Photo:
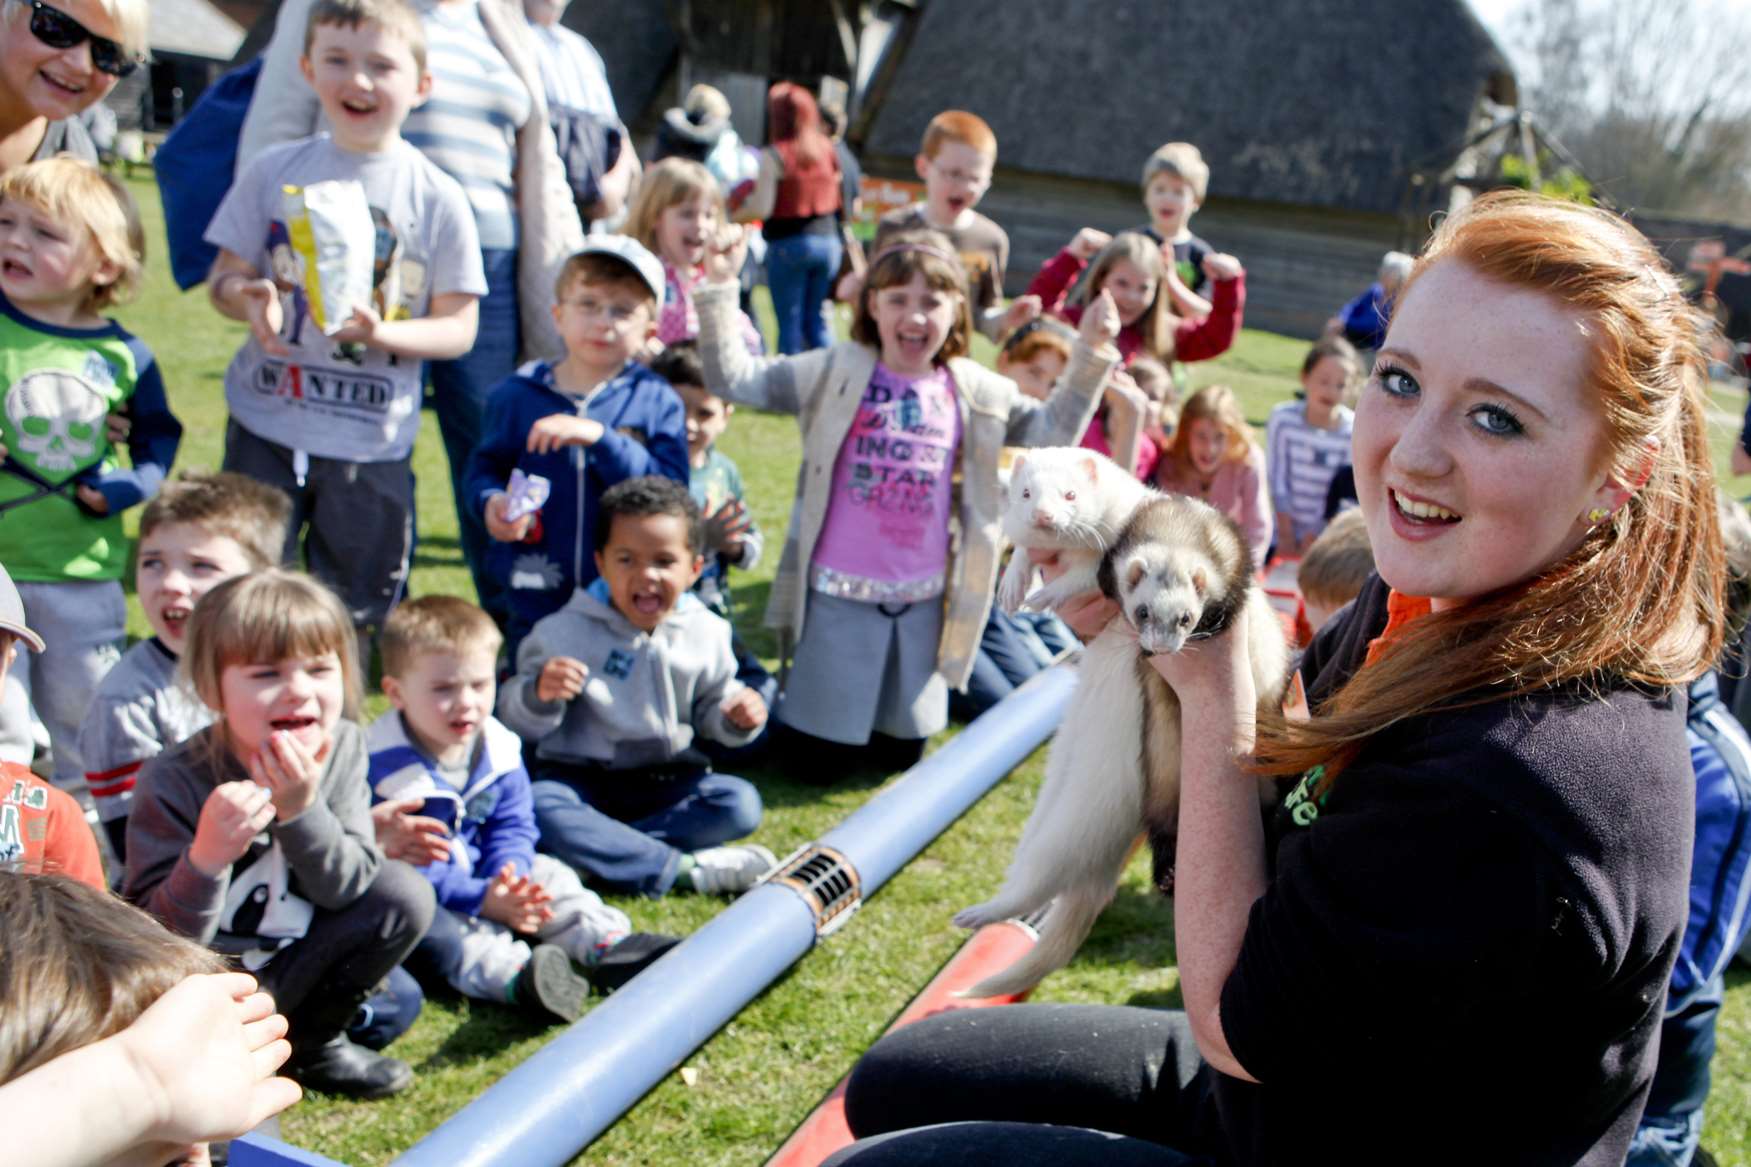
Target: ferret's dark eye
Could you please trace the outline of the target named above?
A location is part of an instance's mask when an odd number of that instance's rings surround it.
[[[1190,626],[1192,622],[1190,614],[1182,614],[1178,621],[1179,626],[1183,628]]]
[[[1076,495],[1075,491],[1071,490],[1064,493],[1064,497],[1066,501],[1075,501]]]
[[[1026,499],[1031,498],[1031,494],[1030,490],[1024,488],[1021,493],[1021,498]]]
[[[1135,623],[1141,625],[1147,622],[1148,616],[1147,606],[1139,604],[1135,610]]]

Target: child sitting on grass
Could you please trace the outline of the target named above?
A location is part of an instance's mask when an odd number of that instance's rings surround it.
[[[79,730],[91,693],[118,658],[127,616],[122,581],[129,553],[121,513],[154,495],[175,457],[182,429],[168,407],[158,367],[147,346],[101,314],[130,296],[140,281],[144,243],[137,207],[123,185],[87,163],[63,157],[20,165],[0,179],[0,237],[6,260],[0,267],[0,384],[7,386],[0,426],[0,560],[17,584],[25,611],[46,645],[16,673],[47,730],[53,747],[53,781],[63,789],[80,792],[86,767],[77,747]],[[132,468],[122,468],[107,431],[106,415],[125,408],[132,420],[127,445]]]
[[[137,598],[154,635],[133,645],[104,679],[92,696],[78,740],[90,789],[116,858],[125,863],[125,832],[138,772],[146,761],[211,724],[214,715],[175,676],[195,603],[207,592],[231,577],[279,565],[291,506],[285,493],[241,475],[222,472],[216,474],[186,473],[170,483],[142,510],[135,562]]]
[[[7,938],[0,953],[0,1083],[0,1124],[7,1132],[7,1161],[41,1167],[105,1164],[118,1165],[207,1164],[209,1141],[238,1136],[299,1100],[298,1086],[274,1075],[289,1053],[285,1019],[248,974],[226,972],[223,957],[169,932],[142,912],[73,879],[0,873],[0,914]]]
[[[1354,414],[1345,401],[1363,373],[1356,350],[1342,337],[1326,337],[1315,342],[1307,352],[1300,374],[1302,397],[1273,406],[1267,425],[1267,471],[1276,512],[1276,553],[1294,558],[1303,555],[1325,525],[1329,490],[1338,471],[1351,463],[1350,445]]]
[[[153,758],[141,772],[128,825],[125,894],[177,932],[241,961],[290,1017],[293,1055],[286,1072],[307,1087],[363,1098],[381,1098],[406,1088],[414,1077],[408,1064],[355,1044],[343,1032],[359,1005],[422,937],[434,914],[432,886],[406,864],[384,860],[373,839],[365,733],[349,718],[360,698],[353,622],[337,596],[311,578],[275,568],[226,580],[201,599],[189,624],[182,666],[196,693],[219,718],[213,725]]]
[[[1240,528],[1253,556],[1255,569],[1265,563],[1272,536],[1272,514],[1263,453],[1256,444],[1232,389],[1212,384],[1193,394],[1181,412],[1179,426],[1156,467],[1156,484],[1161,490],[1185,494],[1211,504],[1235,521]]]
[[[686,408],[686,426],[690,463],[689,491],[699,508],[705,525],[705,565],[693,590],[715,614],[732,621],[732,593],[728,583],[730,567],[749,571],[757,565],[763,548],[763,536],[747,507],[739,466],[715,444],[726,430],[734,406],[705,388],[703,371],[696,346],[689,342],[669,347],[651,365],[652,370],[667,380],[680,396]],[[758,692],[769,708],[777,698],[777,682],[741,641],[732,624],[732,648],[736,656],[738,679]]]
[[[567,351],[558,364],[535,363],[495,387],[488,401],[482,438],[469,460],[464,489],[471,504],[483,510],[487,531],[495,541],[488,558],[489,571],[504,584],[511,614],[506,630],[511,655],[536,622],[556,611],[598,576],[587,543],[596,526],[601,493],[625,479],[656,473],[686,484],[688,463],[682,404],[665,381],[637,361],[654,335],[664,286],[662,263],[633,238],[597,235],[565,263],[556,281],[554,316]],[[508,519],[512,471],[545,478],[552,489],[540,509]]]
[[[657,896],[679,887],[703,893],[740,893],[775,866],[774,854],[761,845],[716,846],[751,833],[762,818],[761,798],[751,782],[712,772],[701,738],[737,747],[753,740],[767,719],[761,696],[737,680],[728,622],[712,613],[688,591],[703,566],[703,523],[687,488],[669,479],[645,476],[618,484],[603,494],[595,534],[597,579],[534,628],[517,653],[517,674],[500,692],[499,716],[535,747],[534,799],[542,849],[608,886]]]
[[[573,1022],[580,1014],[591,983],[573,969],[572,961],[584,966],[603,991],[611,990],[677,942],[670,937],[631,933],[627,916],[584,888],[572,868],[535,850],[537,828],[520,740],[493,716],[496,664],[502,636],[485,611],[455,596],[426,596],[397,607],[382,632],[383,691],[394,707],[367,729],[375,823],[386,852],[419,864],[435,889],[440,910],[410,964],[438,971],[452,988],[470,998],[519,1004],[545,1018]]]

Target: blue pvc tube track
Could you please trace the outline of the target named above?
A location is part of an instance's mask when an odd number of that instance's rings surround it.
[[[399,1167],[557,1167],[568,1162],[815,944],[812,914],[800,895],[785,886],[762,885],[738,899],[686,941],[595,1008],[396,1160]],[[1060,665],[1036,676],[818,841],[841,852],[861,876],[863,892],[868,897],[1034,750],[1057,727],[1075,683],[1074,669]]]

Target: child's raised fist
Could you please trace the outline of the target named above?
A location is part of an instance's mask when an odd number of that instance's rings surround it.
[[[1066,249],[1077,258],[1086,262],[1111,242],[1111,234],[1092,228],[1082,228],[1073,237]]]
[[[747,244],[747,234],[740,224],[727,223],[722,225],[706,249],[704,260],[704,277],[707,283],[723,283],[737,280],[745,259]]]
[[[588,675],[587,665],[571,657],[553,657],[544,663],[536,680],[536,698],[548,703],[572,700],[580,694]]]
[[[999,331],[1001,335],[1006,335],[1028,323],[1039,316],[1042,310],[1042,302],[1040,296],[1027,294],[1016,298],[1010,303],[1003,317]]]
[[[757,692],[751,688],[744,688],[724,701],[721,708],[726,719],[733,726],[742,730],[753,730],[764,724],[767,718],[767,710],[764,702]]]
[[[1219,282],[1237,279],[1244,274],[1244,269],[1240,261],[1232,255],[1224,253],[1211,253],[1205,257],[1202,267],[1204,272],[1212,281]]]
[[[275,809],[268,789],[251,781],[233,781],[219,784],[210,792],[202,806],[188,851],[189,862],[205,877],[215,878],[246,853],[257,835],[275,819]]]

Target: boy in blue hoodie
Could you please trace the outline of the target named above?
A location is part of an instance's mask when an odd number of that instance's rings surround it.
[[[440,976],[465,997],[521,1004],[539,1015],[575,1021],[592,981],[604,991],[612,990],[677,942],[670,937],[630,932],[629,918],[586,889],[568,866],[535,852],[536,824],[519,738],[491,716],[500,634],[485,611],[456,597],[428,596],[406,603],[392,613],[382,632],[383,690],[394,706],[367,731],[376,831],[386,853],[416,863],[434,885],[440,910],[409,966],[417,973]],[[572,961],[591,971],[580,976]]]
[[[665,281],[660,261],[640,244],[625,236],[596,236],[564,265],[556,282],[554,317],[567,351],[563,361],[528,365],[495,388],[488,401],[484,436],[470,458],[464,489],[482,513],[493,544],[488,567],[505,585],[510,611],[507,633],[512,653],[536,621],[560,609],[575,591],[598,577],[590,549],[600,495],[610,486],[632,477],[659,475],[687,484],[689,467],[683,404],[666,381],[637,362],[654,336]],[[523,512],[509,488],[513,470],[546,480],[548,493],[538,509]]]

